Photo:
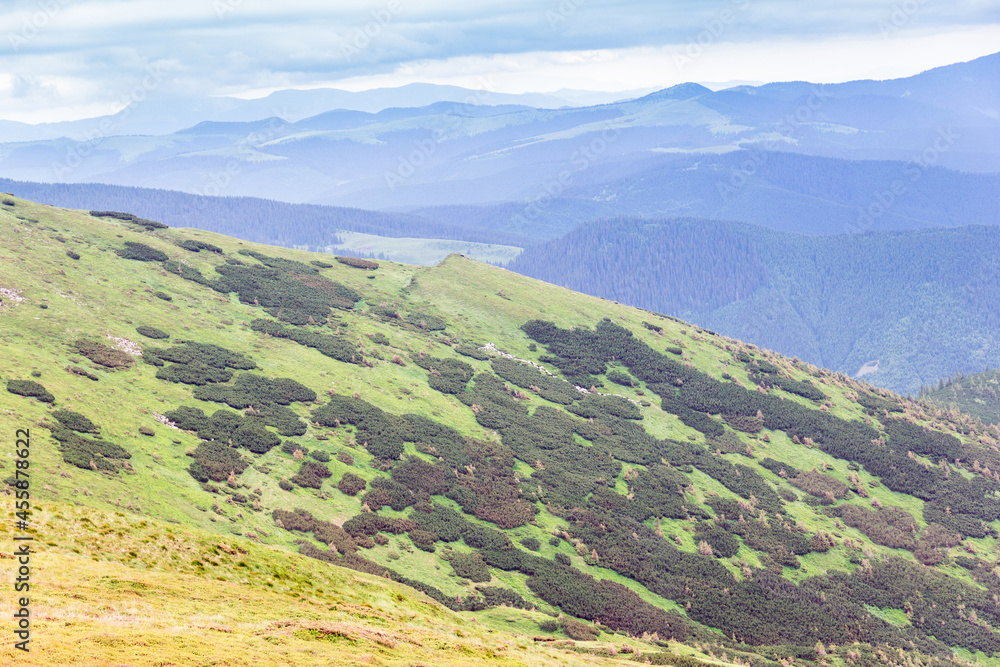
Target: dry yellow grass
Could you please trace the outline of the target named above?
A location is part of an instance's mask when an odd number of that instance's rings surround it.
[[[585,665],[622,664],[622,659],[585,654],[533,642],[531,638],[495,630],[451,612],[412,589],[386,580],[336,567],[239,538],[220,541],[219,535],[130,516],[54,503],[40,503],[33,517],[38,551],[31,558],[31,592],[32,635],[29,654],[15,649],[10,633],[0,652],[2,664],[48,667],[58,666],[277,665],[311,666],[328,665]],[[5,526],[3,557],[0,564],[8,590],[12,590],[17,562],[11,557],[11,531]],[[15,609],[13,597],[5,594],[0,613],[9,620]],[[9,517],[13,514],[12,498],[3,495],[0,505]],[[196,566],[189,563],[213,559],[217,565]]]

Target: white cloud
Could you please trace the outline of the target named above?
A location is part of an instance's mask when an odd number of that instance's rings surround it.
[[[725,81],[734,79],[839,81],[854,78],[899,76],[992,53],[1000,42],[1000,3],[981,0],[959,3],[912,0],[913,11],[897,20],[893,4],[864,0],[670,0],[485,0],[471,4],[440,0],[342,0],[332,4],[326,0],[68,0],[15,0],[0,7],[0,41],[12,47],[0,53],[0,72],[6,72],[8,94],[0,97],[0,118],[82,117],[98,106],[114,106],[142,77],[151,62],[168,62],[170,74],[159,94],[263,94],[279,88],[334,86],[356,89],[423,81],[479,87],[480,78],[491,75],[501,92],[541,91],[570,88],[618,90],[667,85],[688,80]],[[13,75],[34,83],[14,98]],[[703,48],[698,57],[680,65],[677,56],[686,54],[693,45]]]

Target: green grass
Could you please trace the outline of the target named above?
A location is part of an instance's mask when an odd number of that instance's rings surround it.
[[[197,230],[141,231],[117,221],[17,200],[16,208],[0,210],[0,287],[18,290],[25,301],[0,308],[0,380],[35,379],[56,396],[55,406],[0,392],[0,429],[32,428],[33,492],[53,514],[40,524],[58,546],[41,556],[49,565],[101,580],[97,567],[106,563],[118,580],[163,587],[170,576],[225,579],[227,593],[205,601],[204,614],[227,617],[224,596],[245,596],[268,606],[280,592],[298,605],[318,587],[373,604],[403,591],[407,600],[420,598],[411,590],[299,557],[296,542],[306,536],[278,529],[270,515],[274,509],[304,508],[321,520],[340,524],[361,511],[361,499],[340,494],[335,485],[347,470],[369,480],[381,474],[350,428],[309,428],[296,442],[329,453],[332,476],[318,489],[281,490],[277,482],[296,473],[301,463],[277,448],[257,457],[236,482],[240,494],[260,488],[260,511],[225,503],[226,495],[208,493],[187,471],[198,437],[163,425],[154,416],[187,404],[211,411],[223,406],[194,400],[189,386],[156,380],[153,367],[142,363],[115,372],[95,366],[68,345],[83,335],[124,337],[144,346],[160,347],[185,339],[217,344],[252,355],[265,376],[294,378],[319,394],[316,404],[292,406],[303,418],[330,393],[358,396],[392,414],[419,413],[472,438],[492,436],[457,399],[430,389],[426,372],[411,361],[418,353],[459,358],[483,372],[490,364],[458,355],[451,345],[492,343],[519,358],[537,361],[543,350],[532,351],[520,325],[538,317],[565,327],[592,325],[607,316],[659,351],[678,343],[694,366],[719,378],[725,372],[746,386],[752,386],[743,365],[732,360],[735,349],[759,350],[667,318],[542,283],[453,254],[432,268],[381,261],[377,272],[361,271],[338,264],[321,274],[362,292],[365,301],[351,311],[337,311],[327,326],[379,355],[370,368],[340,363],[286,339],[263,337],[247,325],[263,311],[162,271],[159,264],[122,260],[112,251],[127,240],[149,244],[211,276],[215,267],[243,247],[302,262],[325,256],[301,251],[264,247]],[[245,640],[247,660],[264,643],[284,646],[291,664],[324,664],[322,647],[352,646],[388,664],[464,664],[441,647],[452,645],[459,627],[473,627],[486,642],[505,632],[508,664],[575,664],[559,660],[599,660],[535,645],[529,638],[540,614],[503,609],[449,616],[448,626],[420,651],[391,651],[367,640],[319,641],[307,613],[279,606],[274,609],[299,624],[290,632],[244,627],[219,645],[220,656]],[[826,571],[851,570],[843,540],[849,538],[874,551],[913,558],[908,552],[876,546],[856,529],[835,527],[834,520],[804,502],[804,493],[756,463],[766,455],[807,471],[815,467],[840,480],[847,480],[848,463],[791,441],[781,432],[767,432],[770,442],[738,432],[756,458],[726,453],[726,459],[753,467],[776,488],[792,489],[802,500],[787,505],[788,519],[834,534],[840,545],[828,552],[801,557],[802,569],[784,571],[794,581]],[[109,475],[65,464],[47,430],[37,426],[55,409],[77,410],[101,426],[101,436],[130,450],[132,471]],[[365,557],[452,594],[469,593],[440,555],[447,547],[440,543],[433,555],[411,546],[407,537],[392,537],[387,545],[361,551]],[[531,524],[505,531],[516,543],[529,536],[539,540],[542,557],[565,552],[584,573],[623,584],[654,606],[683,613],[683,608],[607,568],[587,565],[568,542],[549,545],[553,529],[564,530],[567,520],[543,510]],[[87,641],[97,659],[110,653],[93,640],[115,623],[98,612],[103,600],[125,600],[121,591],[87,587],[88,630],[49,625],[56,664],[66,664],[74,641]],[[652,403],[642,409],[644,428],[655,437],[704,442],[704,436],[660,409],[660,398],[644,387],[628,388],[608,383],[601,391]],[[385,303],[406,312],[429,308],[448,323],[444,332],[420,330],[377,318],[368,307]],[[259,577],[249,577],[226,559],[207,554],[214,539],[255,545]],[[852,386],[834,377],[814,378],[829,398],[834,415],[863,420],[865,411],[848,396]],[[880,502],[908,510],[923,527],[922,501],[879,487],[869,490]],[[510,587],[542,610],[553,611],[527,589],[525,575],[492,570],[493,584]],[[689,476],[699,504],[712,494],[736,497],[719,482],[696,470]],[[663,535],[679,535],[682,551],[697,551],[692,522],[662,519]],[[100,539],[67,526],[88,511],[110,532]],[[172,588],[160,608],[166,628],[182,622],[177,590]],[[186,237],[222,246],[227,255],[187,252],[174,244]],[[72,610],[72,582],[65,578],[51,594],[58,607]],[[132,623],[129,637],[182,650],[161,632],[154,640]],[[798,379],[814,375],[817,369],[767,357]],[[141,324],[170,332],[170,341],[150,341],[134,331]],[[967,540],[980,559],[994,557],[993,539]],[[191,644],[207,651],[218,632],[201,629]],[[279,580],[263,572],[269,566],[311,573]],[[757,568],[762,556],[743,544],[737,556]],[[76,365],[102,378],[97,383],[64,370]],[[967,570],[946,563],[941,570],[969,582]],[[219,563],[200,570],[189,563],[203,556]],[[366,334],[385,334],[391,344],[376,346]],[[519,460],[514,469],[527,479],[534,469]],[[645,320],[664,327],[661,336],[641,326]],[[352,467],[336,461],[342,451],[355,457]],[[525,403],[532,409],[546,402],[533,394]],[[136,648],[130,664],[145,664],[144,654]],[[11,460],[2,456],[0,472],[10,474]],[[863,470],[857,472],[863,485],[876,480]],[[182,553],[167,532],[173,530],[184,545]],[[867,506],[872,500],[855,497],[843,501]],[[186,659],[196,663],[210,653],[191,653]],[[77,262],[65,256],[67,247],[82,255]],[[158,290],[172,295],[170,303],[153,296]],[[155,436],[139,435],[139,427],[153,428]],[[621,474],[614,489],[628,493]],[[135,573],[148,571],[161,579],[144,579]],[[810,402],[776,390],[789,401]],[[740,571],[726,560],[725,566],[740,579]],[[434,604],[435,617],[451,613]],[[366,581],[357,591],[345,582]],[[458,510],[450,499],[434,500]],[[405,365],[390,363],[397,354]],[[412,442],[405,453],[417,455]]]

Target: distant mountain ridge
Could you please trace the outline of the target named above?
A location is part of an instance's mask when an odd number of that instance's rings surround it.
[[[473,89],[456,86],[422,83],[413,83],[396,87],[371,89],[357,92],[330,88],[279,90],[263,97],[246,99],[234,97],[182,97],[158,94],[154,89],[147,98],[128,109],[108,116],[35,125],[0,119],[0,130],[8,141],[33,141],[67,137],[74,138],[105,123],[114,127],[110,136],[131,134],[158,135],[174,133],[201,122],[249,122],[276,115],[288,122],[293,122],[332,110],[344,110],[374,113],[390,108],[417,108],[444,102],[465,106],[514,105],[538,108],[554,108],[606,102],[638,96],[645,91],[616,93],[564,90],[553,94],[539,93],[514,94],[494,92],[487,88]]]
[[[317,102],[308,114],[291,114],[276,101],[257,106],[254,114],[216,116],[211,125],[200,125],[207,112],[171,134],[153,137],[113,136],[124,130],[118,126],[91,141],[52,139],[0,143],[0,176],[31,181],[96,182],[172,189],[198,193],[264,196],[285,201],[383,209],[559,200],[582,184],[601,187],[600,199],[620,206],[613,214],[648,214],[633,207],[633,194],[620,183],[621,177],[642,178],[645,169],[669,168],[675,154],[713,155],[743,149],[762,153],[785,152],[844,160],[917,161],[921,173],[938,166],[966,172],[1000,173],[1000,53],[900,80],[823,85],[795,82],[713,91],[697,84],[683,84],[628,100],[585,107],[535,108],[530,98],[495,96],[466,101],[414,94],[406,99],[413,103],[375,111],[332,111]],[[234,123],[257,122],[254,117],[279,119],[257,130]],[[754,162],[724,178],[755,175]],[[151,113],[170,115],[171,104],[153,105]],[[311,91],[286,91],[292,99]]]

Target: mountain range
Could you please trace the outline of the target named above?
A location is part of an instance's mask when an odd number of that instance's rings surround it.
[[[712,156],[742,149],[737,168],[713,179],[716,188],[737,191],[775,151],[852,161],[865,160],[911,162],[918,175],[937,167],[969,172],[998,172],[1000,163],[1000,90],[996,75],[1000,53],[973,61],[944,67],[909,78],[885,82],[861,81],[832,85],[793,83],[741,86],[715,92],[696,83],[683,84],[634,99],[593,106],[554,108],[524,107],[525,97],[513,105],[468,104],[452,99],[412,108],[388,108],[375,112],[333,108],[304,118],[247,103],[248,112],[230,116],[199,110],[203,122],[161,136],[126,136],[111,121],[109,130],[95,129],[91,136],[0,143],[0,177],[35,181],[92,182],[173,189],[201,194],[248,195],[291,201],[382,209],[450,205],[479,205],[513,201],[529,204],[562,198],[566,191],[583,188],[582,198],[616,203],[619,214],[638,214],[641,200],[622,181],[635,183],[651,177],[677,208],[694,199],[681,187],[668,187],[656,172],[691,169],[691,163],[674,161],[678,155]],[[275,96],[316,97],[312,110],[339,103],[340,97],[300,90]],[[178,116],[168,103],[162,113]],[[900,166],[898,178],[911,178]]]
[[[262,101],[229,102],[187,116],[153,103],[166,116],[201,121],[170,134],[117,136],[115,128],[89,141],[69,138],[0,143],[0,186],[9,192],[55,205],[91,210],[123,210],[173,225],[195,227],[269,244],[434,263],[449,251],[458,251],[579,290],[688,319],[702,326],[906,393],[954,373],[971,373],[996,364],[995,233],[1000,217],[1000,53],[897,80],[818,85],[800,81],[714,90],[691,82],[626,100],[588,106],[557,106],[550,100],[498,97],[459,101],[465,90],[422,85],[346,95],[339,91],[283,91],[271,96],[299,110],[260,120]]]
[[[0,130],[7,141],[37,141],[64,137],[85,141],[90,133],[99,132],[104,136],[170,134],[202,122],[249,122],[276,116],[290,123],[334,109],[375,113],[388,108],[414,108],[444,102],[466,105],[516,105],[546,108],[606,103],[640,96],[653,91],[647,89],[617,93],[610,93],[565,89],[548,94],[540,93],[511,94],[492,91],[489,80],[479,89],[424,83],[414,83],[392,88],[378,88],[355,92],[328,88],[279,90],[258,98],[189,96],[160,92],[158,84],[166,75],[153,69],[149,73],[148,86],[128,100],[129,104],[115,114],[71,121],[33,124],[13,121],[0,121]]]

